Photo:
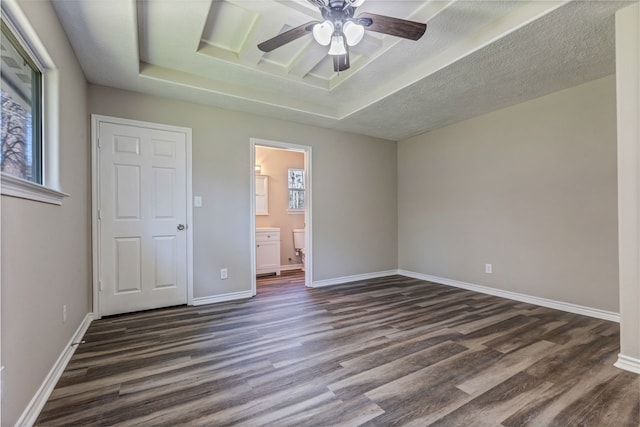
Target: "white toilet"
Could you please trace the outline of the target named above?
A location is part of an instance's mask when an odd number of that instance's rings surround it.
[[[302,271],[305,271],[305,229],[293,229],[294,244],[294,248],[296,252],[300,254],[302,265]]]

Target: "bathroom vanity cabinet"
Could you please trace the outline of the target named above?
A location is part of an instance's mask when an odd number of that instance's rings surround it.
[[[280,267],[280,228],[256,228],[256,274],[276,273],[277,277],[281,274]]]

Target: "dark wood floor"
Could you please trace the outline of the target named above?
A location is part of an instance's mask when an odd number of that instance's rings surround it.
[[[301,269],[297,269],[295,270],[288,270],[282,271],[280,276],[277,276],[274,274],[263,275],[257,276],[257,287],[265,289],[266,286],[274,285],[295,284],[299,284],[304,286],[305,274]],[[258,293],[260,290],[258,288]]]
[[[258,296],[250,300],[152,311],[94,321],[37,421],[42,425],[166,425],[385,426],[389,425],[446,426],[637,426],[640,422],[640,376],[613,367],[619,344],[618,324],[407,278],[395,276],[320,289],[305,289],[300,279],[258,283]]]

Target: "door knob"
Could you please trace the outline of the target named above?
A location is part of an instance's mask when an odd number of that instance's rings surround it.
[[[181,231],[185,229],[185,225],[181,224],[180,223],[177,227],[178,230]]]

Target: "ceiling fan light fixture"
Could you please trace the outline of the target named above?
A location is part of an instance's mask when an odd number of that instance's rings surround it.
[[[341,35],[334,35],[331,39],[331,45],[328,54],[331,55],[343,55],[347,54],[347,53],[344,41],[344,37]]]
[[[333,32],[334,34],[334,26],[332,22],[326,19],[324,22],[315,25],[312,32],[314,38],[317,42],[323,46],[327,46],[331,43]]]
[[[362,39],[364,35],[365,30],[363,26],[355,23],[351,21],[346,21],[343,27],[343,31],[345,38],[346,36],[346,41],[349,46],[354,46],[358,44]]]

